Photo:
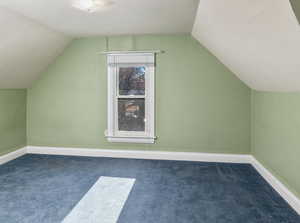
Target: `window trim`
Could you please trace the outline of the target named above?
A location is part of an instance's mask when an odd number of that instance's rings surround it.
[[[106,139],[110,142],[117,142],[140,143],[155,143],[155,71],[155,52],[136,52],[132,53],[126,52],[122,53],[118,52],[119,53],[113,53],[107,54],[107,101],[107,129],[105,132]],[[147,121],[145,125],[145,132],[119,131],[117,125],[118,121],[118,81],[118,67],[124,67],[128,66],[146,66],[145,85],[145,95],[127,96],[123,95],[119,98],[138,98],[140,97],[145,98],[145,118]]]

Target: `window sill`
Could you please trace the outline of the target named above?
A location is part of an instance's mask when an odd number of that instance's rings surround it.
[[[157,138],[153,137],[124,137],[110,136],[106,136],[107,140],[110,142],[116,142],[133,143],[149,144],[153,144],[155,143],[155,139]]]

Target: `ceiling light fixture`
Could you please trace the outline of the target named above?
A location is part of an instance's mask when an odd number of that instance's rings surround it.
[[[73,4],[72,6],[77,9],[91,13],[96,12],[102,9],[104,9],[114,4],[114,2],[110,0],[76,0]]]

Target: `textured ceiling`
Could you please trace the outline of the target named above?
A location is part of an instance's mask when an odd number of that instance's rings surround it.
[[[48,29],[22,16],[0,7],[0,25],[1,29],[0,42],[0,88],[24,88],[29,87],[42,71],[49,65],[66,46],[70,39],[61,34]]]
[[[227,66],[231,70],[250,87],[257,90],[268,91],[300,91],[300,27],[290,4],[289,0],[201,0],[199,7],[192,34]]]
[[[23,15],[31,18],[58,31],[74,36],[107,35],[130,34],[163,33],[180,33],[191,32],[197,10],[199,0],[112,0],[116,3],[111,7],[96,13],[86,13],[72,7],[72,3],[79,0],[5,0],[1,0],[0,4],[9,8]]]

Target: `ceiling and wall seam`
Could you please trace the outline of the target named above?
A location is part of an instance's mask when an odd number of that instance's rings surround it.
[[[28,19],[24,16],[2,7],[0,7],[0,24],[2,32],[0,38],[0,88],[4,89],[15,88],[28,88],[31,84],[40,74],[64,49],[71,40],[71,38],[61,33],[56,32],[43,25],[39,24],[32,20]]]
[[[162,2],[159,0],[147,1],[149,0],[130,0],[126,2],[115,0],[117,4],[109,10],[93,14],[83,12],[72,7],[71,3],[76,0],[69,1],[55,0],[47,1],[25,0],[27,1],[11,0],[2,0],[0,3],[0,25],[3,33],[0,38],[0,88],[28,88],[51,63],[62,53],[65,48],[73,39],[88,36],[110,36],[119,34],[126,35],[156,34],[183,33],[190,33],[196,13],[199,0],[167,0]]]
[[[300,65],[299,61],[300,55],[300,27],[294,13],[289,1],[275,0],[253,0],[249,1],[245,0],[201,0],[192,33],[192,35],[221,61],[226,66],[245,83],[254,90],[276,92],[289,92],[300,91]]]
[[[213,54],[222,63],[243,82],[252,89],[262,91],[289,92],[300,91],[300,64],[298,58],[300,58],[300,27],[296,18],[299,11],[294,12],[290,1],[274,0],[201,0],[197,10],[198,0],[189,0],[184,2],[177,0],[170,5],[159,3],[155,1],[150,2],[130,0],[126,13],[138,8],[147,7],[156,12],[156,16],[160,18],[161,24],[139,21],[144,26],[137,29],[131,24],[126,22],[125,14],[121,14],[118,7],[92,15],[87,15],[65,5],[67,1],[55,0],[46,3],[33,0],[21,2],[17,0],[2,0],[0,6],[6,6],[5,10],[0,7],[2,19],[9,13],[7,21],[2,24],[3,31],[0,55],[0,88],[21,88],[28,87],[38,76],[63,50],[72,39],[71,37],[100,36],[112,36],[117,34],[130,35],[144,34],[146,30],[152,34],[163,33],[173,33],[165,29],[165,21],[173,20],[167,25],[172,27],[174,33],[182,33],[183,26],[186,33],[192,29],[192,35]],[[123,25],[120,30],[116,25],[117,21],[109,19],[115,12],[119,13],[119,18],[123,18]],[[102,23],[93,23],[103,17],[108,18],[105,24],[110,24],[114,31],[112,34]],[[146,18],[148,14],[140,14],[138,9],[136,18]],[[291,0],[294,8],[298,9],[298,5],[296,0]],[[164,15],[165,10],[174,11],[172,15]],[[174,18],[181,17],[184,21],[183,23]],[[40,51],[33,50],[34,41],[36,41],[36,49]],[[23,26],[23,33],[17,33]],[[24,23],[29,31],[24,31]],[[124,24],[130,24],[125,28]],[[182,6],[179,10],[177,6]],[[94,21],[91,25],[89,21]]]

